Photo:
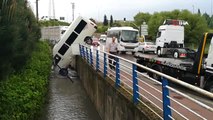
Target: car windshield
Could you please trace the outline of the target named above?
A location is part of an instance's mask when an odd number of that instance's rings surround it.
[[[123,30],[121,36],[122,40],[125,41],[136,41],[137,40],[137,36],[138,32],[137,31],[133,31]]]

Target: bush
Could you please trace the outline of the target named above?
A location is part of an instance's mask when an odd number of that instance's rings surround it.
[[[9,74],[15,71],[22,69],[22,67],[26,64],[27,58],[28,60],[34,48],[37,41],[40,37],[41,35],[39,26],[36,21],[34,14],[28,6],[26,0],[4,0],[0,2],[0,46],[1,44],[0,51],[0,80],[5,79],[6,79]]]
[[[51,52],[50,48],[48,44],[43,42],[38,42],[34,52],[33,52],[31,57],[27,62],[27,63],[22,70],[11,75],[10,75],[8,79],[0,82],[0,97],[1,95],[0,104],[0,119],[5,119],[3,120],[10,119],[24,120],[31,119],[36,119],[44,102],[45,99],[44,99],[47,92],[48,76],[49,78],[51,63]]]
[[[105,33],[107,31],[108,27],[106,26],[101,25],[100,27],[99,25],[96,32],[99,33]]]
[[[70,24],[69,23],[60,21],[49,20],[47,21],[39,21],[40,26],[44,27],[45,25],[45,27],[50,26],[69,26]]]

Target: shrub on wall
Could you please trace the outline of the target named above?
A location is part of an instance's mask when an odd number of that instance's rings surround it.
[[[38,42],[34,52],[33,52],[31,57],[27,62],[27,63],[21,71],[10,75],[8,79],[0,82],[0,97],[1,95],[0,104],[0,119],[6,120],[11,119],[23,120],[34,119],[37,117],[44,101],[45,95],[47,91],[48,78],[50,73],[51,61],[51,52],[50,48],[48,44],[44,42]]]

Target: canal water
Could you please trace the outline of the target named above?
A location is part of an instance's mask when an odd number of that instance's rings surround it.
[[[101,120],[101,119],[91,101],[87,95],[78,77],[75,77],[76,75],[75,71],[69,71],[69,77],[70,75],[72,80],[71,80],[66,77],[63,77],[58,74],[57,70],[53,71],[52,72],[51,77],[49,83],[49,91],[47,104],[45,108],[41,119],[44,120]]]

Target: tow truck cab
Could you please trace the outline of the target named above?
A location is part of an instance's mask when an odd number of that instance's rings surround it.
[[[200,80],[200,87],[201,87],[211,92],[213,92],[213,33],[205,33],[203,36],[203,38],[196,53],[195,58],[193,69],[195,74],[197,74]]]

